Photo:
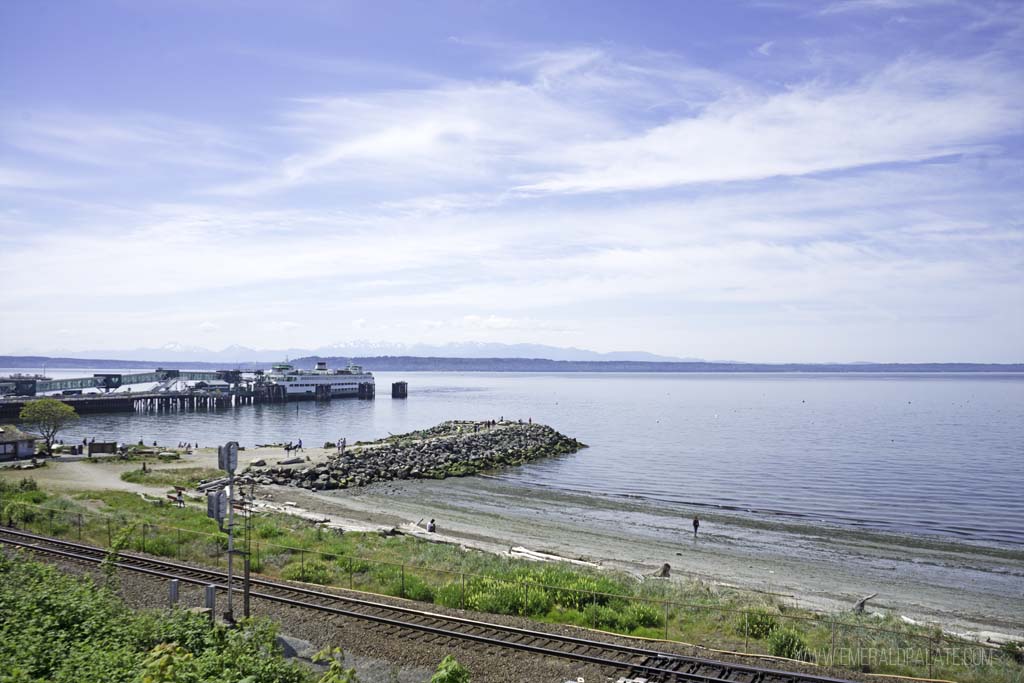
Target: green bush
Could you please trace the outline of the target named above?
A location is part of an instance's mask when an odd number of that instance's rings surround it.
[[[45,680],[54,683],[134,683],[138,681],[172,681],[182,683],[312,683],[312,675],[302,667],[284,660],[276,643],[276,627],[269,621],[242,620],[236,629],[213,627],[201,615],[180,611],[135,614],[126,608],[113,594],[87,580],[68,576],[45,564],[32,562],[19,555],[8,557],[0,553],[0,603],[4,619],[0,619],[0,680],[20,683]]]
[[[792,629],[786,628],[777,628],[772,633],[768,639],[769,651],[771,655],[792,659],[803,660],[807,659],[808,655],[806,643],[801,634]]]
[[[463,595],[461,582],[449,582],[437,589],[434,594],[434,601],[436,604],[451,608],[461,608]]]
[[[469,672],[465,667],[458,663],[456,659],[450,655],[446,655],[431,678],[429,683],[470,683],[470,676]]]
[[[335,573],[333,566],[326,562],[316,559],[308,559],[303,562],[293,562],[285,566],[281,572],[282,579],[302,581],[310,583],[325,585],[332,583]]]
[[[633,625],[630,630],[639,627],[659,627],[664,625],[664,612],[656,606],[651,604],[633,601],[626,609],[624,613],[626,620]]]
[[[267,521],[257,521],[253,526],[253,533],[255,538],[266,539],[275,538],[286,534],[285,530],[273,522]]]
[[[735,630],[739,635],[759,640],[769,637],[778,627],[778,621],[775,615],[764,610],[756,610],[748,612],[740,616],[736,623]]]
[[[630,630],[630,625],[622,616],[618,610],[602,605],[596,605],[592,604],[583,609],[584,623],[595,628],[611,630],[623,629],[624,630]]]
[[[537,586],[528,586],[524,583],[484,577],[485,578],[475,578],[466,586],[466,607],[477,611],[498,614],[538,615],[547,613],[551,606],[551,600],[547,592]]]
[[[3,510],[2,517],[10,523],[14,525],[24,525],[31,524],[37,518],[37,510],[29,504],[21,501],[13,501],[6,504]]]
[[[413,600],[424,602],[434,602],[434,592],[430,585],[421,578],[415,575],[407,574],[404,581],[404,591],[402,581],[400,576],[397,580],[392,580],[385,588],[385,593]]]

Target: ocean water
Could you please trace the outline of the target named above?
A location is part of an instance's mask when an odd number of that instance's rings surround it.
[[[1019,545],[1024,537],[1024,375],[597,374],[421,373],[377,373],[378,397],[375,401],[345,400],[242,407],[219,413],[88,415],[61,436],[69,442],[86,437],[167,444],[189,441],[208,446],[235,439],[245,446],[302,439],[308,447],[345,437],[352,443],[426,427],[448,419],[534,419],[591,445],[577,454],[542,461],[499,473],[500,478],[529,487],[540,486],[582,493],[729,510],[742,515],[943,537],[988,545]],[[409,381],[409,399],[391,400],[390,383],[400,379]],[[94,371],[61,371],[60,376],[83,376]]]

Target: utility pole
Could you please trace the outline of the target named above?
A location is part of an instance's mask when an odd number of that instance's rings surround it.
[[[218,466],[228,474],[228,495],[226,501],[223,491],[208,494],[208,516],[216,518],[223,532],[223,520],[226,512],[228,520],[227,528],[228,538],[228,570],[227,593],[227,610],[224,615],[225,621],[230,624],[234,624],[233,601],[233,580],[234,538],[234,504],[235,472],[237,468],[238,448],[238,442],[232,441],[223,446],[218,448]]]

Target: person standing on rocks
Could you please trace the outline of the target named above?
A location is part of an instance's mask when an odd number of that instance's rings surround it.
[[[700,524],[699,517],[695,516],[692,521],[693,530],[694,538],[697,538],[699,528]]]

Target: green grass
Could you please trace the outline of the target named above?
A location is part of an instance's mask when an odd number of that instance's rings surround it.
[[[493,613],[522,615],[550,623],[565,623],[651,638],[667,638],[723,650],[787,654],[826,665],[834,656],[839,665],[859,670],[866,665],[872,672],[945,678],[972,683],[1024,683],[1024,669],[1012,656],[956,639],[932,640],[934,631],[905,623],[894,614],[884,618],[846,613],[823,615],[795,608],[774,596],[731,589],[696,580],[680,582],[640,581],[628,575],[553,564],[532,563],[403,536],[331,531],[287,515],[267,514],[253,519],[251,543],[253,570],[271,576],[356,589]],[[41,532],[76,537],[106,546],[121,527],[136,523],[128,547],[135,550],[223,567],[227,538],[199,505],[178,509],[164,500],[122,492],[96,492],[64,497],[50,496],[29,486],[8,485],[0,505],[0,518],[11,504],[18,523]],[[86,506],[105,514],[86,513]]]
[[[223,475],[222,471],[214,468],[194,467],[181,468],[149,469],[145,471],[141,469],[124,472],[120,475],[121,479],[128,482],[158,486],[193,488],[201,481],[216,478]]]

